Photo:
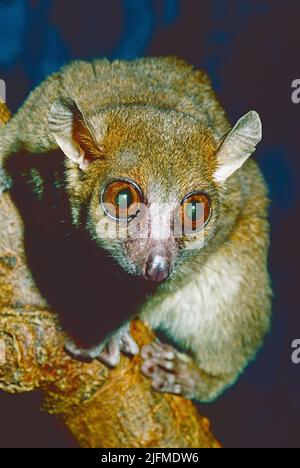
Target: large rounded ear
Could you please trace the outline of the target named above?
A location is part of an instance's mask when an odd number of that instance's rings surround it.
[[[74,100],[67,98],[60,98],[55,101],[51,107],[48,118],[49,129],[55,140],[66,156],[77,163],[82,170],[86,170],[95,157],[99,156],[100,150],[93,135],[92,131],[89,127],[83,115]]]
[[[262,140],[262,126],[260,118],[256,111],[251,111],[239,119],[235,126],[225,138],[221,145],[217,155],[217,161],[218,165],[214,177],[215,181],[222,182],[232,175],[237,169],[239,169],[248,158],[255,150],[257,144]]]

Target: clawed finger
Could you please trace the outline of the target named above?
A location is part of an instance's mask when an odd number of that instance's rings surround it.
[[[154,342],[149,345],[147,345],[142,348],[141,355],[143,359],[159,358],[165,360],[172,360],[176,357],[176,352],[170,346],[161,344],[161,343]]]

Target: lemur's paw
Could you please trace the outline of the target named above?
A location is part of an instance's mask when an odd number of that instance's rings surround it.
[[[124,326],[117,332],[115,336],[119,341],[120,351],[124,353],[129,355],[134,356],[138,355],[140,350],[138,345],[134,339],[131,335],[130,330],[130,326],[129,324]]]
[[[119,364],[122,352],[129,355],[137,355],[139,352],[139,347],[132,337],[130,333],[129,325],[126,325],[119,329],[116,333],[100,344],[88,349],[79,348],[73,341],[69,340],[65,341],[65,350],[73,357],[79,360],[89,361],[97,359],[106,365],[113,368]]]
[[[142,348],[141,355],[144,361],[141,368],[143,374],[152,380],[152,388],[159,392],[176,394],[191,399],[196,397],[198,385],[201,379],[199,371],[192,358],[185,354],[179,352],[171,346],[163,344],[159,342],[154,342]]]

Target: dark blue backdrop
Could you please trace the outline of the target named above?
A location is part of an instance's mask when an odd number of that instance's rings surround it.
[[[300,106],[291,102],[291,82],[300,76],[298,57],[300,4],[298,0],[232,0],[228,1],[216,0],[86,0],[82,2],[50,0],[0,0],[0,77],[7,82],[7,100],[10,108],[15,111],[31,89],[47,75],[69,60],[75,58],[107,57],[128,59],[143,55],[160,55],[175,54],[208,71],[215,87],[232,121],[251,108],[258,109],[264,124],[264,139],[255,155],[268,181],[273,202],[271,211],[272,231],[272,247],[270,264],[275,290],[274,317],[273,329],[264,349],[236,386],[216,403],[200,409],[212,419],[215,433],[226,447],[300,447],[300,367],[291,363],[291,341],[300,337],[298,252],[300,203],[299,190],[299,136]],[[5,420],[5,431],[0,428],[0,446],[72,446],[73,442],[63,428],[51,417],[39,412],[40,397],[32,394],[19,397],[0,394],[0,418]]]

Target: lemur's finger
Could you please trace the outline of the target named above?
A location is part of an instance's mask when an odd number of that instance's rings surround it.
[[[155,380],[153,380],[152,384],[152,388],[156,391],[163,393],[170,393],[174,394],[181,395],[182,391],[181,385],[175,382],[172,382],[163,378],[158,378]]]
[[[117,366],[119,364],[121,355],[120,348],[118,340],[117,341],[113,335],[109,341],[104,349],[97,355],[97,359],[101,362],[108,366],[113,368]]]
[[[167,360],[172,360],[176,357],[176,352],[171,346],[167,345],[163,345],[160,343],[154,342],[149,345],[144,346],[142,349],[141,355],[143,359],[156,358],[161,358]]]
[[[134,356],[139,354],[139,347],[136,342],[131,335],[129,331],[128,333],[124,334],[121,339],[121,351],[127,354],[133,355]]]

